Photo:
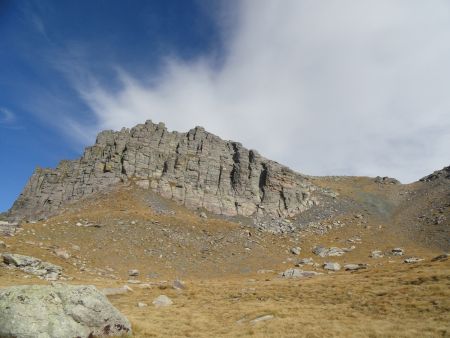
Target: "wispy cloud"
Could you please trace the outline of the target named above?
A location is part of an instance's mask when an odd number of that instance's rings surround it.
[[[0,124],[3,125],[9,125],[13,124],[16,120],[16,117],[11,110],[1,107],[0,108]]]
[[[165,122],[171,129],[186,130],[199,124],[224,138],[234,139],[300,171],[312,174],[388,175],[411,181],[449,163],[448,150],[450,146],[450,43],[450,3],[444,0],[430,2],[407,0],[280,1],[240,1],[236,22],[226,25],[235,27],[224,36],[226,53],[222,66],[218,69],[213,57],[207,55],[188,63],[175,59],[167,59],[166,65],[157,78],[136,79],[122,70],[118,71],[119,90],[91,81],[75,80],[74,85],[99,122],[90,132],[107,128],[118,129],[151,119]],[[73,128],[83,130],[83,122],[72,121]]]

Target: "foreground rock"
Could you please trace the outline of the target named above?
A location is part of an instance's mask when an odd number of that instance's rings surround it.
[[[98,291],[94,286],[79,286],[60,284],[56,284],[52,286],[35,285],[10,287],[0,290],[0,337],[12,337],[19,338],[42,337],[54,338],[69,337],[91,337],[120,336],[132,333],[130,323],[117,309],[112,306],[105,296]]]
[[[62,269],[61,267],[48,262],[44,262],[39,259],[34,257],[17,254],[7,253],[3,253],[2,256],[4,263],[12,267],[15,267],[27,273],[35,275],[42,279],[53,281],[57,280],[61,277]]]

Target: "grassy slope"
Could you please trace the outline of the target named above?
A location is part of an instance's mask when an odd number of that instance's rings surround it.
[[[399,214],[396,208],[408,202],[405,193],[418,188],[412,186],[380,186],[365,178],[347,178],[338,180],[324,179],[315,181],[354,201],[358,211],[364,214],[364,221],[356,220],[353,213],[341,214],[339,219],[345,226],[323,235],[276,236],[251,231],[227,220],[210,218],[202,219],[195,213],[167,201],[159,201],[168,210],[174,210],[175,214],[156,213],[149,207],[149,193],[132,189],[123,189],[107,195],[100,195],[67,208],[64,214],[36,224],[27,224],[19,235],[3,240],[12,247],[5,250],[34,256],[63,266],[65,273],[75,278],[70,283],[96,285],[100,287],[119,286],[127,284],[127,269],[136,268],[142,272],[138,278],[144,282],[160,282],[180,277],[187,282],[187,290],[177,291],[164,285],[143,289],[132,285],[134,292],[110,297],[111,301],[132,321],[136,337],[179,336],[204,337],[228,336],[301,337],[351,336],[396,337],[406,336],[423,337],[450,336],[450,262],[430,262],[430,258],[442,252],[438,247],[416,239],[406,232],[410,214]],[[276,273],[294,266],[297,257],[289,253],[290,248],[298,245],[303,248],[301,257],[313,257],[316,262],[335,261],[342,263],[370,263],[370,269],[355,273],[341,271],[306,280],[281,280]],[[402,263],[402,258],[390,257],[374,260],[367,256],[373,249],[387,250],[398,245],[404,247],[408,255],[423,257],[427,261],[411,266]],[[355,250],[341,257],[317,258],[309,250],[316,244],[344,247],[355,245]],[[43,282],[35,278],[28,279],[19,271],[0,268],[0,286]],[[174,305],[164,309],[154,309],[150,302],[159,294],[166,294],[174,300]],[[55,247],[65,248],[73,254],[69,260],[58,258],[52,252]],[[247,321],[270,313],[276,318],[253,326]],[[74,225],[86,219],[103,227],[81,227]],[[351,243],[347,240],[355,236],[361,237],[361,243]],[[258,269],[272,269],[275,273],[257,274]],[[151,306],[138,309],[137,302],[145,302]],[[157,278],[147,278],[149,272],[159,273]],[[87,269],[78,269],[83,263]],[[72,249],[77,244],[81,250]]]

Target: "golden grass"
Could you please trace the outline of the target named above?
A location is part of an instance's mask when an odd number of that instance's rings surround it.
[[[132,293],[110,297],[112,302],[132,321],[135,337],[338,337],[450,337],[450,265],[447,261],[410,266],[398,265],[380,270],[349,274],[326,275],[307,280],[282,280],[272,276],[266,281],[261,275],[252,279],[193,280],[188,283],[188,288],[180,292],[172,289],[155,289],[136,290]],[[173,298],[174,305],[166,308],[154,308],[150,302],[161,293]],[[248,321],[267,314],[273,315],[274,319],[252,325]],[[137,308],[137,302],[146,302],[150,306],[143,308]]]

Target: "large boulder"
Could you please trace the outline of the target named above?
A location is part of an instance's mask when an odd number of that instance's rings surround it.
[[[106,297],[93,286],[57,284],[51,286],[45,285],[35,285],[17,286],[0,289],[0,337],[30,338],[37,337],[42,338],[83,337],[98,337],[127,335],[132,333],[131,326],[128,320],[110,303]]]

